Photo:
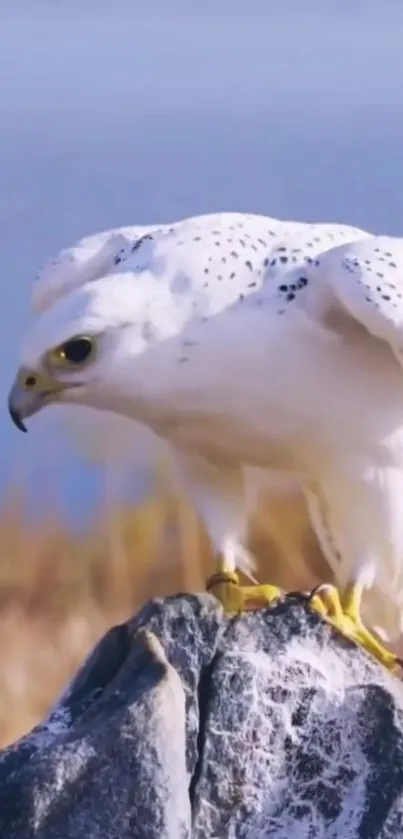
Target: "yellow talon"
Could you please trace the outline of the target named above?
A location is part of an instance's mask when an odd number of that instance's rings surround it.
[[[282,593],[278,587],[270,585],[263,585],[241,586],[239,582],[239,578],[237,574],[231,571],[226,570],[221,559],[218,563],[219,570],[208,580],[206,586],[208,591],[213,594],[221,603],[226,613],[236,613],[258,609],[263,609],[281,597]]]
[[[311,600],[311,606],[339,631],[352,641],[364,648],[389,670],[394,670],[400,663],[398,657],[389,650],[363,625],[360,615],[360,608],[363,589],[359,584],[349,584],[341,595],[336,587],[327,585],[316,589]]]

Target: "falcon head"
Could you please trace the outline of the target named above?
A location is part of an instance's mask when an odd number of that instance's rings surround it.
[[[118,399],[123,400],[133,382],[133,360],[143,353],[147,346],[149,334],[146,329],[148,311],[154,295],[153,278],[148,275],[146,284],[141,277],[134,282],[132,275],[123,274],[106,277],[79,288],[58,300],[35,320],[23,344],[21,352],[21,365],[10,391],[8,403],[10,415],[19,429],[26,431],[24,420],[48,405],[58,403],[73,403],[125,413]]]

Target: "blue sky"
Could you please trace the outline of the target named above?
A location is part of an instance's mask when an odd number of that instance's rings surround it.
[[[293,0],[204,0],[200,5],[179,0],[146,3],[64,0],[58,3],[2,0],[0,11],[0,235],[2,258],[0,289],[0,387],[4,408],[0,413],[2,491],[17,474],[27,482],[34,509],[39,509],[56,490],[63,508],[73,517],[98,497],[100,474],[83,466],[58,431],[58,410],[35,420],[30,434],[23,437],[8,423],[5,397],[16,365],[18,344],[28,318],[30,285],[43,260],[77,237],[110,226],[175,219],[187,214],[228,209],[254,211],[291,218],[340,221],[399,235],[403,230],[403,54],[401,46],[403,6],[397,2]]]

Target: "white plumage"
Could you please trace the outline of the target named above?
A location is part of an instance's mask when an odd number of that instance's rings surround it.
[[[343,585],[356,580],[371,589],[371,617],[392,636],[400,631],[403,590],[403,335],[403,241],[339,225],[283,222],[259,216],[223,213],[152,228],[124,228],[82,241],[43,274],[35,285],[34,300],[38,314],[22,347],[21,360],[25,368],[49,371],[49,351],[78,335],[92,335],[97,349],[91,361],[75,369],[51,369],[52,377],[63,386],[62,401],[110,411],[145,425],[169,444],[181,479],[207,527],[213,543],[232,566],[249,567],[250,559],[242,547],[248,515],[246,484],[255,469],[284,469],[301,476],[312,522],[337,580]]]
[[[148,233],[182,227],[191,224],[197,226],[199,233],[209,235],[216,225],[231,228],[245,220],[244,214],[220,213],[193,218],[176,224],[127,226],[104,231],[82,238],[72,246],[64,249],[46,264],[36,278],[32,290],[32,307],[34,314],[40,314],[50,307],[57,299],[78,287],[101,277],[115,270],[115,260],[141,240]],[[167,464],[170,453],[169,447],[146,426],[107,411],[94,411],[85,407],[75,407],[74,411],[68,410],[63,418],[85,456],[103,462],[107,469],[128,471],[146,460],[151,468],[162,454]],[[361,234],[358,229],[340,225],[310,225],[298,222],[286,222],[270,218],[249,215],[249,228],[269,234],[267,256],[271,253],[269,266],[266,270],[266,277],[277,276],[287,268],[286,248],[285,243],[292,240],[292,253],[289,259],[295,262],[312,256],[321,246]],[[266,486],[272,487],[280,481],[279,471],[245,468],[245,477],[248,488],[248,509],[253,510],[260,491]],[[228,246],[228,265],[236,264]],[[295,487],[295,477],[289,478],[291,492]],[[281,477],[283,488],[289,481],[284,473]],[[203,251],[207,243],[203,235]]]

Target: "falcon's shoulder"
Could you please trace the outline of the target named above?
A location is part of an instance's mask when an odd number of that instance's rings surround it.
[[[31,294],[31,304],[34,311],[39,313],[50,307],[57,298],[69,293],[73,289],[97,279],[113,270],[115,265],[120,261],[120,256],[145,236],[148,232],[154,228],[142,226],[133,226],[112,229],[104,231],[82,238],[71,246],[62,249],[51,259],[44,266],[35,279]]]
[[[373,236],[329,250],[318,257],[318,272],[331,289],[336,299],[343,309],[376,337],[388,343],[400,360],[403,352],[403,239],[395,237],[381,236]]]

